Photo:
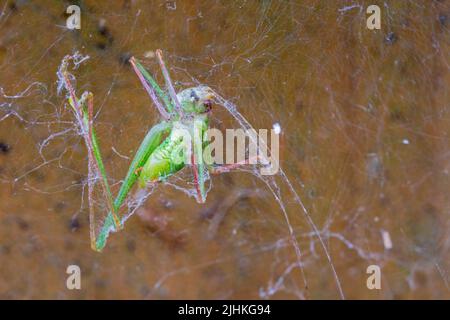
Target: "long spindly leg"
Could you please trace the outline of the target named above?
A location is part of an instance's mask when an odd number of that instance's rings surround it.
[[[142,142],[129,168],[126,176],[122,184],[118,194],[113,204],[114,210],[118,212],[129,192],[135,183],[141,173],[141,169],[155,149],[160,145],[163,137],[167,133],[169,133],[172,128],[172,123],[168,122],[162,122],[151,128]],[[101,229],[96,241],[95,250],[100,252],[104,247],[110,232],[114,230],[113,216],[112,216],[111,211],[106,218]]]
[[[154,80],[146,71],[140,63],[136,61],[134,57],[131,57],[129,61],[133,67],[134,70],[141,82],[147,92],[161,115],[165,120],[169,120],[170,116],[169,112],[171,112],[171,105],[168,98],[165,94],[160,88]],[[166,106],[166,109],[158,99],[158,95],[162,99]]]
[[[183,111],[182,110],[181,105],[178,99],[174,88],[169,74],[164,62],[162,55],[162,51],[160,49],[156,50],[156,55],[162,71],[168,91],[169,91],[170,96],[174,103],[176,112],[181,116],[183,115]]]
[[[212,174],[218,174],[227,173],[244,166],[249,165],[257,161],[260,158],[257,156],[255,156],[248,159],[232,164],[216,165],[211,165],[209,168],[209,172]]]
[[[75,90],[70,80],[67,70],[68,61],[73,57],[67,55],[64,59],[58,74],[62,79],[64,87],[69,94],[68,99],[76,118],[84,139],[88,153],[89,163],[89,196],[92,197],[94,177],[101,177],[100,181],[108,208],[112,213],[111,218],[113,226],[117,229],[121,226],[117,213],[114,209],[113,204],[112,196],[108,182],[95,132],[93,126],[92,120],[93,116],[93,94],[89,92],[85,92],[79,100],[76,96]],[[94,230],[94,236],[91,235],[91,246],[94,246],[95,238],[95,225],[94,221],[92,199],[90,199],[90,215],[92,224],[91,231]],[[86,109],[86,102],[88,107]]]

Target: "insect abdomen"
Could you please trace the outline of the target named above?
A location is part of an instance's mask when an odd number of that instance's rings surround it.
[[[163,179],[180,170],[185,166],[185,153],[182,139],[175,139],[171,136],[168,136],[160,146],[159,145],[150,156],[143,168],[139,178],[141,187],[143,187],[147,181],[155,181]]]

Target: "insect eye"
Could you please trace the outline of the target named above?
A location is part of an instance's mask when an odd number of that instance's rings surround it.
[[[199,99],[199,98],[195,91],[193,90],[191,90],[190,95],[191,100],[194,101],[198,101]]]
[[[206,112],[209,112],[212,108],[212,101],[210,100],[206,100],[203,104],[206,110]]]

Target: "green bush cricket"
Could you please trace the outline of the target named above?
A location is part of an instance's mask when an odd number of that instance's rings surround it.
[[[67,71],[67,63],[71,56],[65,56],[58,74],[69,94],[69,103],[73,110],[81,128],[88,151],[90,178],[96,173],[101,177],[100,181],[108,206],[109,212],[105,219],[97,237],[96,235],[93,208],[90,200],[90,226],[91,248],[96,251],[101,251],[105,246],[110,232],[120,230],[123,226],[123,221],[119,214],[119,210],[127,198],[130,191],[136,182],[142,187],[149,183],[155,183],[163,181],[189,164],[192,168],[196,190],[196,198],[199,203],[204,203],[206,199],[205,183],[208,178],[208,171],[220,173],[229,171],[227,166],[214,166],[203,159],[204,149],[207,142],[206,131],[209,125],[209,114],[211,110],[215,92],[207,86],[199,86],[186,89],[176,94],[162,56],[161,50],[157,50],[156,55],[164,77],[168,94],[161,88],[153,78],[135,58],[131,57],[129,61],[141,82],[163,119],[160,123],[154,126],[149,130],[138,149],[119,190],[118,194],[114,201],[111,193],[92,121],[93,105],[93,94],[85,92],[80,99],[77,99]],[[186,133],[190,138],[189,144],[186,148]],[[91,197],[93,185],[89,183],[89,194]],[[237,167],[233,164],[230,168]]]

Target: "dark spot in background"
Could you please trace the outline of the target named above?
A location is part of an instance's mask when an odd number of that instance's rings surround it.
[[[20,229],[20,230],[25,231],[27,231],[29,228],[29,223],[27,221],[20,217],[18,217],[16,221]]]
[[[141,286],[140,290],[139,290],[142,296],[142,297],[146,297],[151,293],[151,289],[146,285],[145,284]]]
[[[69,225],[69,229],[73,232],[77,231],[81,226],[80,222],[78,218],[79,217],[74,217],[70,220]]]
[[[11,251],[11,249],[9,245],[0,245],[0,254],[6,255],[10,253]]]
[[[301,97],[299,96],[300,95],[296,96],[295,102],[295,106],[296,110],[300,110],[299,111],[304,109],[304,103]]]
[[[438,18],[439,21],[442,26],[445,27],[447,26],[448,18],[448,16],[444,14],[440,14]]]
[[[0,153],[5,154],[7,154],[11,149],[11,147],[7,144],[3,142],[0,142]]]
[[[73,241],[69,240],[70,239],[65,239],[64,244],[64,249],[70,251],[74,250],[75,249],[75,245],[74,245]]]
[[[390,110],[390,119],[393,121],[406,121],[405,116],[403,112],[400,108],[396,107],[395,107]]]
[[[126,243],[127,250],[130,252],[135,252],[136,248],[136,244],[134,240],[128,240]]]
[[[195,90],[191,90],[190,93],[190,97],[194,99],[196,101],[200,100],[199,99],[198,95],[196,94]]]
[[[102,20],[99,22],[98,29],[99,34],[107,40],[109,44],[112,44],[114,40],[114,38],[108,28],[107,28],[104,20]]]
[[[317,193],[316,189],[312,188],[309,188],[307,192],[308,197],[312,199],[315,199],[317,197]]]
[[[385,40],[385,42],[389,45],[390,45],[394,44],[397,40],[398,39],[396,34],[394,32],[390,32],[386,35]]]
[[[163,198],[159,199],[160,204],[165,208],[163,209],[171,210],[175,208],[175,204],[173,203],[174,202],[166,199],[161,199]]]
[[[94,283],[95,283],[95,287],[99,289],[103,289],[107,287],[107,282],[105,280],[101,279],[96,279]]]
[[[120,54],[119,58],[119,62],[122,66],[123,65],[129,64],[129,60],[132,56],[132,54],[128,52],[126,52],[121,54]]]
[[[425,286],[428,280],[428,276],[427,276],[426,272],[425,272],[421,270],[416,270],[418,271],[413,272],[414,280],[414,282],[419,284],[421,286]]]
[[[39,237],[35,235],[31,235],[25,239],[25,244],[20,248],[22,253],[24,257],[30,257],[34,254],[37,253],[42,250],[42,246],[39,242]]]
[[[66,206],[65,202],[57,202],[54,206],[54,211],[57,213],[61,213],[66,207]]]
[[[14,2],[16,1],[11,1],[9,4],[9,10],[13,12],[17,10],[18,8],[16,3]]]

